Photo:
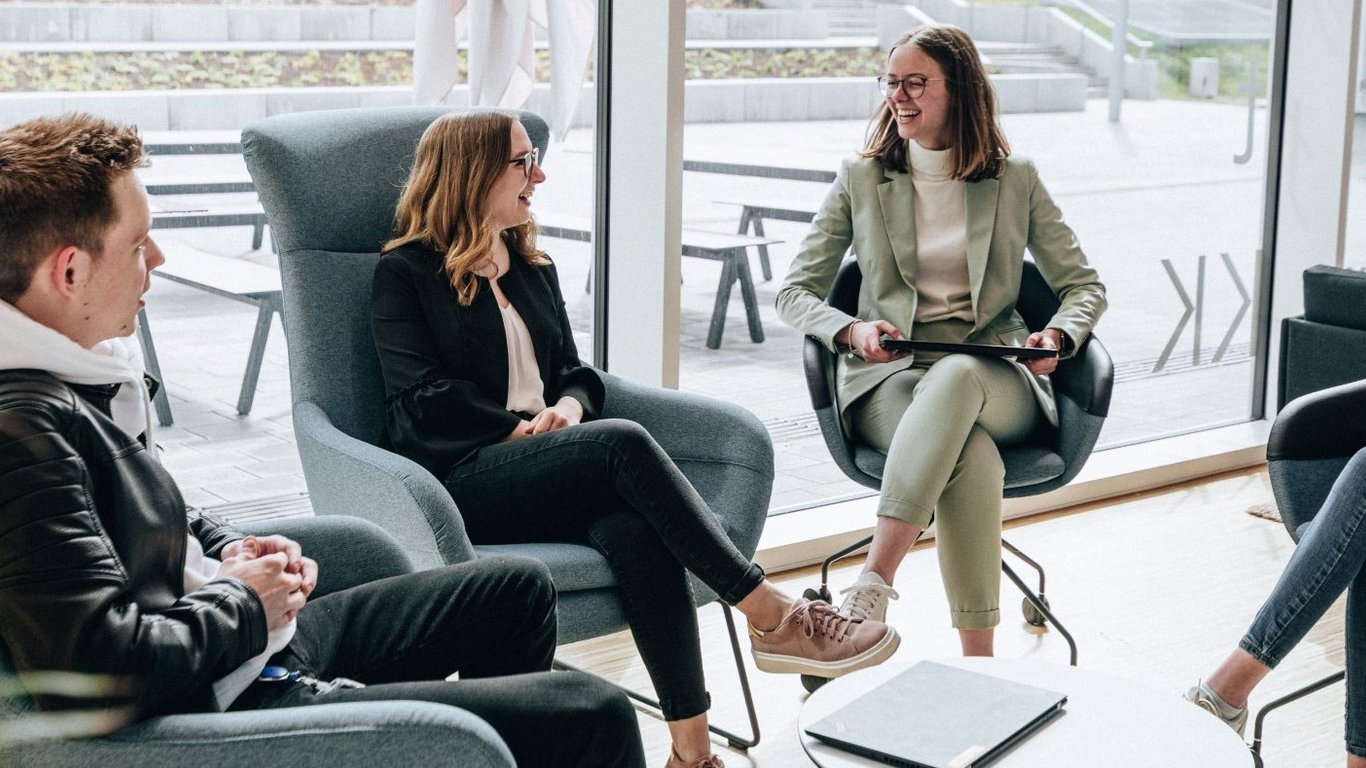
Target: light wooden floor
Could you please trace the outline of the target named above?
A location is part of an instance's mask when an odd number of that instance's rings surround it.
[[[1244,514],[1247,506],[1272,499],[1265,470],[1249,470],[1010,524],[1006,538],[1047,567],[1051,606],[1079,642],[1079,665],[1128,677],[1177,697],[1231,651],[1294,548],[1282,525]],[[1343,690],[1339,684],[1279,712],[1268,720],[1264,753],[1269,768],[1324,768],[1344,765],[1342,738]],[[933,547],[912,551],[897,577],[901,599],[892,605],[888,618],[904,637],[895,661],[957,654],[956,634],[950,629]],[[798,711],[806,694],[796,677],[762,674],[749,665],[762,730],[762,743],[745,754],[717,747],[728,768],[809,766],[797,737]],[[1341,601],[1254,694],[1253,707],[1343,667],[1343,613]],[[748,732],[720,609],[710,605],[700,612],[713,721],[740,733]],[[1057,632],[1031,628],[1021,620],[1018,591],[1004,581],[996,654],[1067,663],[1067,645]],[[561,648],[560,657],[633,688],[652,691],[627,632]],[[643,713],[639,715],[649,766],[665,764],[669,737],[663,722]],[[777,579],[795,594],[819,580],[817,569],[780,574]],[[851,583],[859,565],[857,560],[831,574],[835,592]],[[1122,754],[1112,765],[1124,766]]]

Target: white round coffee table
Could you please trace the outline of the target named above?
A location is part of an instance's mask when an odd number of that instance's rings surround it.
[[[1127,768],[1171,768],[1176,765],[1203,768],[1246,768],[1254,764],[1248,746],[1227,726],[1174,693],[1149,688],[1129,680],[1080,668],[1020,659],[952,658],[933,661],[1064,693],[1069,697],[1062,713],[1004,754],[991,768],[1077,768],[1093,766],[1123,766]],[[807,755],[821,768],[847,768],[882,765],[874,761],[837,749],[805,734],[806,728],[865,692],[913,665],[911,661],[866,669],[832,681],[810,696],[801,709],[799,735]],[[898,717],[914,718],[914,713],[887,712],[888,727],[895,727]]]

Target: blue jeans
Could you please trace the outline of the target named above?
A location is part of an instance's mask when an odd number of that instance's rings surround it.
[[[1346,628],[1346,750],[1355,756],[1366,757],[1366,536],[1366,448],[1354,455],[1337,479],[1326,501],[1307,527],[1284,572],[1241,641],[1240,647],[1268,667],[1274,668],[1326,612],[1339,595],[1347,591]]]
[[[704,713],[711,703],[704,682],[696,613],[686,571],[690,571],[730,605],[739,602],[763,581],[763,572],[735,548],[709,507],[646,429],[629,420],[604,419],[482,448],[474,459],[454,467],[445,484],[461,511],[469,537],[476,545],[560,541],[588,544],[603,554],[617,578],[617,591],[639,652],[654,685],[666,720],[682,720]]]

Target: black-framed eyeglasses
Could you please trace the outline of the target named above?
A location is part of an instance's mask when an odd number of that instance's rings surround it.
[[[508,165],[522,165],[523,170],[525,177],[529,180],[532,176],[533,168],[539,164],[539,148],[533,148],[530,152],[508,161]]]
[[[927,84],[932,81],[942,81],[947,82],[947,78],[928,78],[916,75],[901,79],[886,75],[877,77],[878,86],[885,96],[890,98],[894,96],[897,90],[902,90],[908,98],[918,98],[922,96]]]

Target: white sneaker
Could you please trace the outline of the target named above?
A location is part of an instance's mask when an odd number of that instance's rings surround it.
[[[899,594],[876,573],[870,571],[862,573],[854,585],[841,591],[840,595],[846,595],[840,607],[840,613],[854,620],[873,620],[885,623],[888,601],[899,598]]]
[[[1236,708],[1229,704],[1202,681],[1199,681],[1196,686],[1190,689],[1185,696],[1186,700],[1198,706],[1219,718],[1239,735],[1243,735],[1248,715],[1248,707]]]

